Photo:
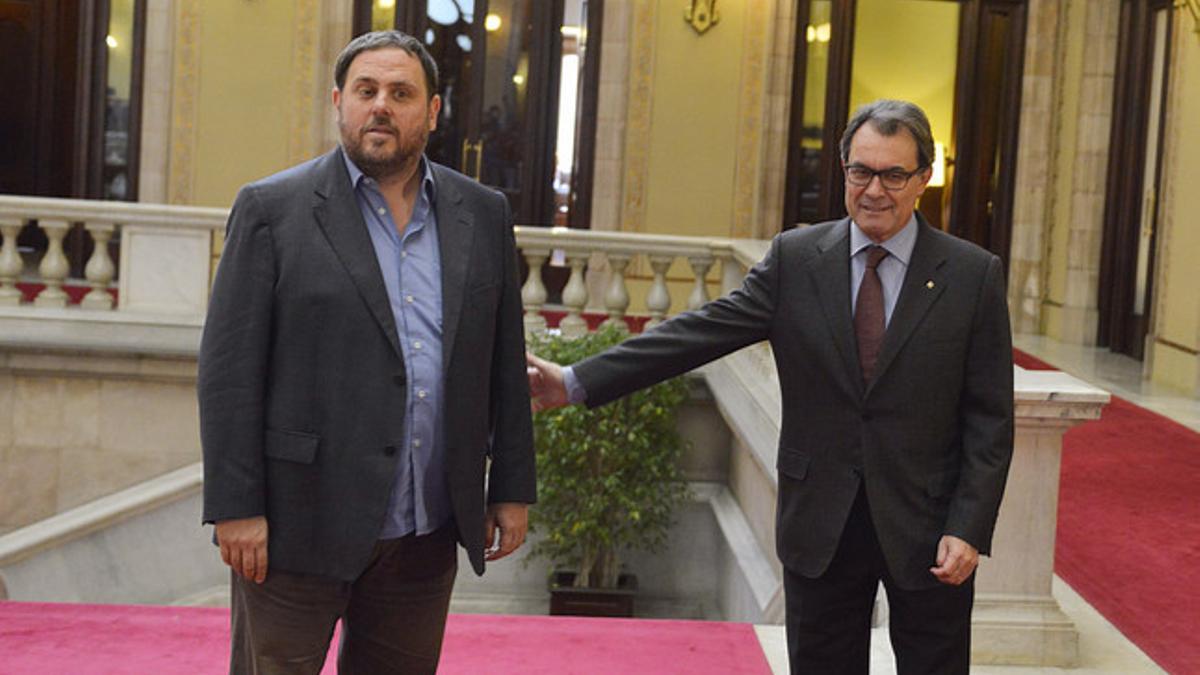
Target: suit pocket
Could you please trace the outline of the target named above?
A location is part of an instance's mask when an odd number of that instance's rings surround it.
[[[802,480],[806,477],[810,460],[810,455],[785,447],[781,447],[778,453],[777,464],[777,468],[779,472],[788,476],[793,479]]]
[[[467,297],[468,301],[474,304],[494,304],[499,294],[500,284],[497,282],[483,282],[470,287],[467,292]]]
[[[265,445],[264,452],[266,456],[275,459],[305,464],[312,464],[315,460],[321,437],[315,435],[302,432],[267,429],[265,433]]]

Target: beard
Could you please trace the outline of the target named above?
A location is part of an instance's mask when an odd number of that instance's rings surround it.
[[[350,129],[339,115],[338,123],[344,149],[351,161],[366,175],[378,181],[402,172],[404,168],[419,158],[427,143],[429,132],[425,126],[421,125],[404,133],[387,118],[377,117],[370,120],[357,130]],[[390,148],[385,140],[367,138],[368,130],[385,130],[391,134],[394,141]]]

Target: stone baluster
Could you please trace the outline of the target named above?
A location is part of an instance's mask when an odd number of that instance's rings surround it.
[[[697,256],[687,258],[695,276],[695,283],[688,302],[688,308],[692,310],[697,309],[709,301],[709,296],[706,283],[706,277],[714,262],[711,256]]]
[[[48,247],[38,267],[41,280],[46,286],[33,301],[37,307],[61,308],[66,306],[68,297],[62,287],[69,273],[69,263],[63,251],[63,240],[71,226],[67,221],[58,219],[42,219],[39,224],[48,239]]]
[[[664,320],[670,307],[671,301],[668,287],[666,281],[666,276],[675,256],[656,255],[649,258],[654,277],[651,287],[647,293],[646,302],[651,318],[646,324],[646,328],[650,328],[659,324]]]
[[[605,304],[609,318],[604,321],[603,326],[614,326],[621,330],[628,330],[623,318],[630,304],[630,298],[626,284],[625,271],[632,258],[632,254],[624,253],[608,253],[607,258],[610,268],[610,280],[605,296]]]
[[[747,271],[737,260],[734,256],[730,255],[721,259],[722,283],[722,293],[727,293],[740,287],[743,279]]]
[[[85,227],[92,237],[94,244],[93,252],[85,267],[85,276],[92,290],[81,301],[81,307],[89,309],[108,310],[113,308],[114,298],[108,291],[108,286],[115,274],[114,264],[108,252],[108,244],[115,231],[115,225],[111,223],[85,223]]]
[[[567,259],[571,270],[569,278],[562,292],[562,301],[567,310],[567,314],[560,322],[559,326],[562,336],[570,338],[582,336],[587,332],[587,323],[582,317],[582,312],[588,300],[588,293],[584,278],[584,269],[589,258],[589,253],[585,251],[573,251],[567,253]]]
[[[23,223],[22,219],[12,218],[0,219],[0,233],[3,237],[2,247],[0,247],[0,306],[6,306],[19,305],[21,301],[21,293],[15,285],[24,266],[17,250],[17,238]]]
[[[550,251],[545,249],[523,249],[523,254],[528,266],[528,276],[521,290],[522,303],[525,308],[524,325],[526,334],[546,330],[546,322],[541,313],[542,308],[547,300],[548,294],[541,275],[542,268],[549,256]]]

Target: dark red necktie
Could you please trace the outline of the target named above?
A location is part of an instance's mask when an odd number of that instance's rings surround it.
[[[886,326],[882,286],[876,268],[889,251],[879,246],[871,246],[868,250],[866,268],[859,289],[855,309],[854,322],[861,368],[864,382],[869,382],[873,376],[876,363],[882,344]]]

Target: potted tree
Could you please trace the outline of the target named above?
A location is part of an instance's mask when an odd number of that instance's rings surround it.
[[[687,446],[676,427],[676,410],[688,397],[687,384],[678,377],[593,410],[578,405],[539,413],[534,417],[539,499],[530,516],[533,529],[542,535],[532,548],[531,556],[551,560],[551,614],[581,614],[597,616],[632,616],[636,578],[622,572],[621,553],[635,549],[654,551],[665,543],[675,508],[687,497],[687,487],[677,461]],[[612,327],[572,339],[551,335],[534,336],[529,348],[541,357],[563,364],[571,364],[620,342],[627,334]]]

